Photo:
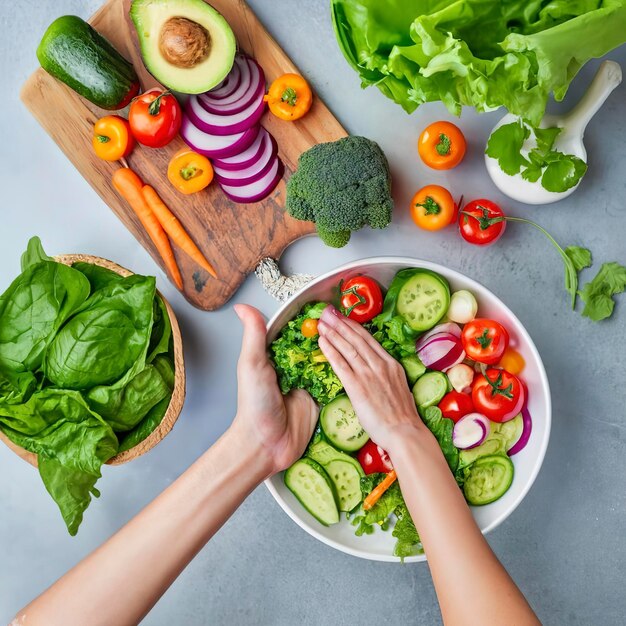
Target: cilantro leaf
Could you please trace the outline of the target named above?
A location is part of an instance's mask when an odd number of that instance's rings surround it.
[[[500,127],[493,132],[489,138],[486,150],[486,155],[497,160],[501,169],[507,174],[514,175],[518,173],[523,166],[528,164],[528,160],[522,156],[521,151],[524,142],[530,135],[530,130],[521,120]]]
[[[572,262],[576,271],[579,272],[583,269],[591,267],[592,261],[592,256],[590,250],[579,246],[567,246],[564,251]]]
[[[542,186],[547,190],[553,192],[563,192],[577,185],[587,170],[587,164],[581,159],[573,155],[568,155],[558,152],[552,152],[548,163],[541,180]]]
[[[612,296],[623,292],[626,288],[626,266],[623,266],[616,262],[604,263],[595,278],[584,286],[582,290],[578,292],[585,305],[582,315],[588,317],[594,321],[598,321],[610,317],[615,306],[615,302]]]
[[[548,128],[534,128],[533,130],[537,145],[537,149],[544,154],[550,152],[554,145],[555,140],[562,131],[562,128],[556,127],[552,127]]]

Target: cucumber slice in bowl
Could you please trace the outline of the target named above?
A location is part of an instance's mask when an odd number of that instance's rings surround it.
[[[307,511],[321,523],[326,526],[339,522],[339,512],[335,499],[334,487],[328,475],[321,465],[309,458],[303,457],[286,470],[284,477],[285,484]]]
[[[405,281],[398,293],[396,311],[406,322],[411,329],[418,332],[423,332],[435,326],[444,316],[449,308],[450,300],[450,290],[448,285],[443,282],[441,278],[432,273],[424,271],[416,273]]]
[[[352,452],[359,450],[368,440],[369,436],[362,427],[357,417],[354,409],[347,395],[339,395],[323,408],[320,413],[320,424],[322,431],[330,443],[341,451]]]
[[[430,371],[420,377],[413,387],[412,391],[416,405],[422,410],[431,406],[437,405],[448,391],[448,381],[447,377],[444,373],[437,371]]]
[[[363,498],[360,484],[361,474],[352,463],[343,460],[335,459],[327,464],[325,468],[329,476],[335,487],[340,511],[348,512],[352,510],[361,503]]]
[[[469,467],[469,474],[466,478],[464,485],[464,493],[467,500],[471,505],[480,506],[488,504],[497,500],[504,495],[512,483],[514,475],[514,465],[508,456],[499,454],[480,457]]]

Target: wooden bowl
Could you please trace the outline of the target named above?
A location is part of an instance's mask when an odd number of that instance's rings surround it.
[[[171,322],[173,342],[175,378],[171,400],[159,426],[145,439],[132,448],[116,455],[107,461],[107,465],[120,465],[130,461],[146,453],[158,444],[170,431],[178,419],[184,403],[186,382],[182,340],[177,319],[168,301],[157,291],[164,303]],[[106,259],[90,255],[74,254],[54,256],[55,261],[71,266],[74,262],[84,262],[94,264],[113,271],[124,277],[131,276],[132,272]],[[13,443],[0,430],[0,440],[6,444],[13,452],[32,465],[37,468],[37,455]]]

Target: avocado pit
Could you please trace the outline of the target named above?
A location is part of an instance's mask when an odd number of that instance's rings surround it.
[[[171,64],[180,68],[192,68],[206,59],[210,52],[211,46],[211,39],[209,33],[202,25],[183,17],[172,17],[164,23],[159,36],[159,49],[164,59]]]

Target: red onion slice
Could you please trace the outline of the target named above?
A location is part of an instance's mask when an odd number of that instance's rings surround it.
[[[459,449],[471,449],[483,443],[490,433],[490,423],[487,417],[479,413],[471,413],[461,418],[454,426],[452,437],[454,446]]]
[[[208,133],[215,135],[230,135],[242,132],[255,125],[260,119],[264,111],[265,106],[265,102],[262,97],[252,102],[249,106],[235,114],[229,115],[219,115],[207,112],[199,103],[197,96],[192,96],[187,100],[186,112],[189,117],[195,126]]]
[[[450,368],[464,360],[465,354],[460,339],[449,333],[441,332],[432,335],[424,340],[424,338],[420,338],[416,344],[416,350],[419,357],[423,364],[428,368],[443,371]]]
[[[213,100],[220,100],[230,95],[238,88],[241,81],[241,73],[240,66],[235,62],[230,72],[220,85],[212,89],[208,92]]]
[[[222,105],[234,104],[238,102],[250,89],[255,90],[261,78],[259,65],[243,57],[237,57],[235,61],[239,68],[241,76],[238,88],[226,97],[214,100],[210,91],[202,94],[203,100],[217,104],[218,102]]]
[[[284,168],[280,160],[276,155],[271,168],[263,177],[251,184],[239,187],[220,184],[223,191],[231,200],[241,203],[250,203],[258,201],[268,196],[274,189],[281,179],[283,174]]]
[[[215,135],[207,133],[195,126],[188,116],[183,115],[182,123],[180,133],[184,141],[195,151],[211,158],[225,158],[243,152],[254,142],[258,135],[260,127],[256,126],[239,133],[235,133],[231,135]]]
[[[214,169],[216,180],[220,183],[229,186],[234,186],[239,187],[250,184],[263,177],[273,165],[274,158],[277,153],[277,146],[271,135],[265,134],[264,148],[257,162],[247,168],[243,168],[236,171],[223,170],[214,165]]]
[[[418,339],[418,345],[423,343],[436,334],[447,333],[452,335],[457,338],[461,338],[461,328],[456,324],[452,322],[447,322],[436,326],[427,332]]]
[[[220,159],[213,159],[213,166],[223,170],[239,170],[247,168],[257,162],[265,145],[264,138],[270,134],[261,126],[256,139],[246,150],[232,156]]]
[[[509,456],[513,456],[522,450],[527,444],[530,438],[532,431],[532,420],[529,411],[525,405],[522,409],[523,428],[522,433],[518,441],[509,449],[508,454]]]

